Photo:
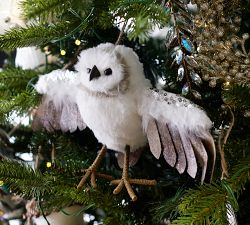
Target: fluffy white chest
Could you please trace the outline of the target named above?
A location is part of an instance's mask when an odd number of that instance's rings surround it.
[[[131,152],[145,145],[147,141],[144,133],[143,133],[141,117],[137,111],[137,107],[136,102],[133,98],[126,95],[122,95],[119,97],[99,97],[90,95],[87,93],[82,92],[77,98],[78,104],[80,107],[80,112],[83,119],[86,124],[94,133],[99,142],[103,143],[109,148],[117,151],[124,152],[125,146],[128,145],[131,147]]]

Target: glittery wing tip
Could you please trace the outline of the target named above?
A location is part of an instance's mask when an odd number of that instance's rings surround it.
[[[194,178],[197,176],[198,166],[201,166],[201,182],[203,183],[209,169],[212,176],[215,159],[215,148],[213,139],[209,132],[211,122],[204,112],[199,108],[186,99],[180,96],[165,92],[158,92],[152,93],[145,98],[141,110],[141,112],[143,119],[143,124],[148,140],[151,152],[158,159],[162,153],[164,158],[169,165],[176,168],[179,173],[182,173],[186,170],[189,175]]]

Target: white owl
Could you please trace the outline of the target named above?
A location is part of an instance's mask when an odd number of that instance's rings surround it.
[[[159,158],[162,153],[167,163],[182,173],[186,170],[193,179],[197,173],[197,161],[202,168],[201,182],[205,177],[209,157],[213,168],[215,157],[215,148],[213,139],[209,132],[212,124],[205,112],[188,100],[178,95],[151,88],[151,84],[144,76],[143,67],[134,51],[130,48],[120,45],[105,43],[81,52],[78,62],[75,67],[77,72],[62,70],[57,70],[40,77],[35,87],[38,92],[44,95],[43,100],[37,111],[34,121],[34,127],[42,126],[50,131],[55,129],[65,131],[75,131],[78,127],[81,131],[87,126],[91,129],[98,140],[104,145],[92,166],[87,170],[78,187],[83,186],[89,176],[91,177],[91,185],[96,186],[95,180],[96,170],[107,148],[119,152],[118,160],[123,168],[123,175],[121,179],[112,181],[112,184],[117,184],[114,194],[119,193],[124,184],[132,200],[136,200],[136,196],[132,189],[130,184],[155,185],[155,180],[130,179],[128,175],[128,166],[136,163],[139,157],[140,149],[149,143],[150,149],[155,157]]]

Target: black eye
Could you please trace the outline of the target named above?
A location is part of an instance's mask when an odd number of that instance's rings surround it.
[[[109,68],[105,70],[104,73],[107,77],[108,76],[112,74],[112,70],[113,69]]]
[[[87,73],[90,73],[91,71],[91,69],[89,68],[87,68]]]

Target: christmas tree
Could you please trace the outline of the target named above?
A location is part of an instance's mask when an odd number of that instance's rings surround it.
[[[249,154],[250,140],[249,130],[250,126],[250,53],[249,30],[250,0],[211,0],[170,0],[166,1],[148,0],[95,0],[21,0],[0,5],[2,11],[0,43],[0,49],[7,58],[0,73],[0,135],[0,160],[1,200],[0,211],[2,220],[0,224],[7,224],[8,220],[18,217],[24,224],[39,223],[34,217],[41,215],[48,224],[59,224],[51,220],[51,215],[57,211],[64,215],[64,221],[71,217],[83,216],[85,224],[176,224],[180,225],[219,224],[250,224],[248,200],[249,199],[250,158]],[[146,148],[135,166],[130,168],[129,172],[133,177],[153,179],[157,180],[157,185],[150,187],[137,186],[133,188],[138,198],[137,201],[132,201],[124,189],[118,196],[113,194],[114,187],[106,179],[98,178],[97,188],[93,188],[88,181],[81,190],[76,188],[82,177],[83,171],[91,165],[101,147],[90,129],[78,130],[72,133],[55,130],[49,132],[44,129],[33,130],[32,123],[42,98],[34,87],[40,76],[57,69],[65,69],[73,71],[81,51],[107,42],[128,46],[136,52],[144,66],[144,73],[154,87],[182,95],[203,108],[213,122],[212,135],[216,145],[216,162],[212,179],[201,184],[199,176],[194,180],[185,172],[180,175],[175,168],[168,165],[162,155],[158,161]],[[116,178],[122,175],[114,151],[108,150],[99,168],[100,172]],[[29,162],[24,157],[26,153],[32,157]],[[64,224],[84,224],[72,221]],[[77,207],[70,211],[66,207]],[[15,211],[14,216],[8,216]],[[19,9],[14,10],[13,5]]]

